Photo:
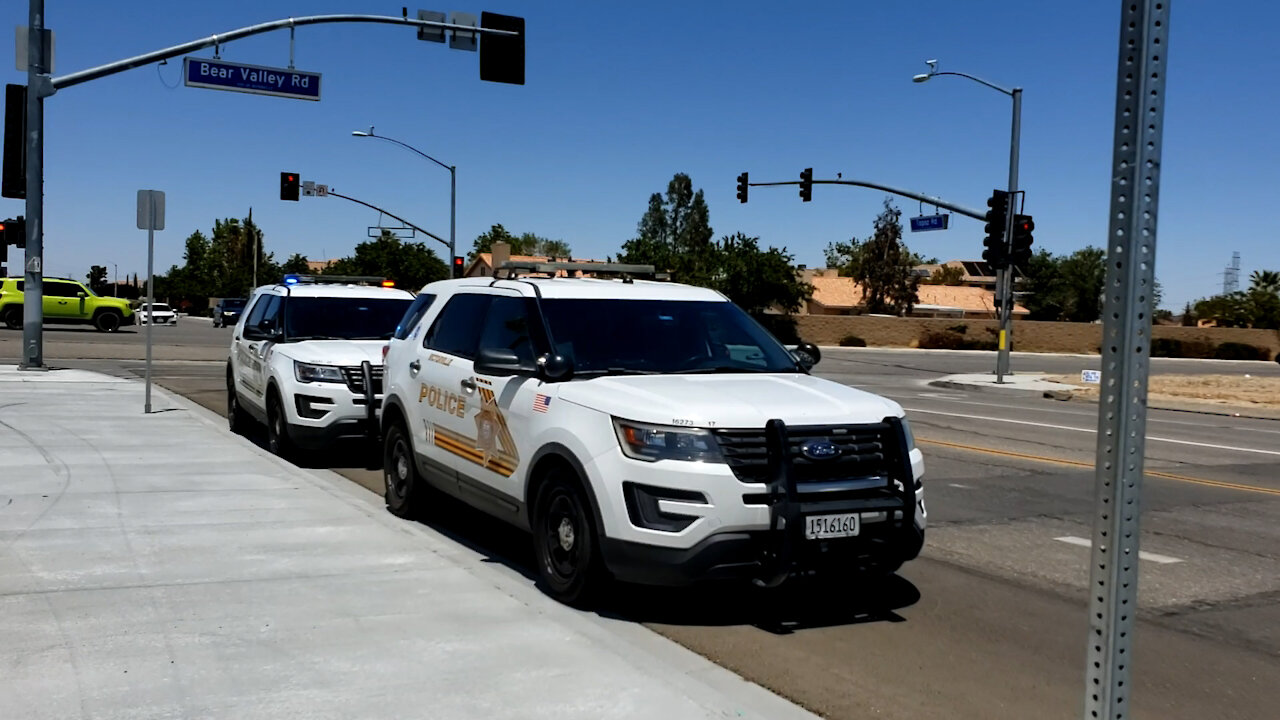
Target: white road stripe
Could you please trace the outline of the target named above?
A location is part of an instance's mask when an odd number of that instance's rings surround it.
[[[1183,559],[1143,551],[1139,551],[1139,555],[1140,559],[1162,564],[1171,564],[1183,562]],[[1083,538],[1072,536],[1056,537],[1055,540],[1074,545],[1091,548],[1092,544],[1090,540]]]
[[[973,489],[972,486],[962,484],[958,483],[948,483],[949,486],[962,489]]]
[[[1003,418],[912,408],[904,408],[907,412],[937,415],[967,419],[990,421],[1038,427],[1096,434],[1096,428],[1083,428],[1053,424]],[[1147,440],[1174,444],[1276,456],[1280,456],[1280,451],[1257,449],[1181,440],[1148,435]]]

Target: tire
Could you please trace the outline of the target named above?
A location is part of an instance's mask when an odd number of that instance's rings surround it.
[[[295,455],[295,448],[289,436],[287,415],[282,406],[278,392],[273,389],[270,393],[267,405],[267,442],[269,451],[277,456],[290,461]]]
[[[101,332],[115,332],[119,330],[123,318],[118,312],[112,311],[103,311],[94,317],[94,324],[97,330]]]
[[[248,432],[249,418],[247,413],[241,406],[235,386],[232,370],[228,366],[227,375],[227,417],[229,429],[233,434],[244,435]]]
[[[6,308],[3,319],[5,325],[8,329],[15,330],[19,330],[23,328],[23,315],[21,306]]]
[[[565,469],[554,469],[538,490],[532,520],[534,548],[538,573],[546,592],[556,600],[573,607],[585,607],[598,597],[608,579],[604,569],[599,548],[599,536],[589,502],[576,477]]]
[[[400,518],[412,520],[422,519],[427,513],[430,504],[431,488],[418,471],[412,446],[412,441],[402,423],[394,420],[388,427],[383,443],[382,466],[385,486],[384,497],[388,511]]]

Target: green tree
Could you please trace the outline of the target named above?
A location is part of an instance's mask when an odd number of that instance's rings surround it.
[[[666,196],[656,193],[651,195],[648,208],[638,224],[636,237],[624,243],[619,258],[619,262],[653,264],[658,270],[670,272],[676,281],[709,287],[716,276],[718,261],[718,251],[709,222],[709,212],[702,189],[694,191],[690,177],[683,173],[677,173],[668,184]]]
[[[525,254],[519,238],[508,232],[502,224],[493,224],[488,232],[483,233],[475,238],[469,260],[474,260],[477,255],[491,252],[493,243],[506,242],[511,248],[511,254],[516,255]]]
[[[310,270],[307,259],[304,255],[294,253],[281,265],[280,270],[282,274],[308,274]]]
[[[1028,311],[1030,320],[1055,321],[1063,319],[1067,303],[1065,286],[1061,278],[1061,259],[1054,256],[1046,250],[1041,249],[1032,256],[1030,261],[1022,268],[1023,278],[1020,287],[1023,294],[1021,301]]]
[[[433,251],[422,242],[405,242],[398,238],[390,231],[384,229],[379,237],[356,245],[353,256],[340,259],[324,270],[324,274],[337,275],[378,276],[394,281],[397,287],[414,291],[433,281],[444,279],[450,276],[449,268]]]
[[[567,259],[571,257],[572,252],[568,243],[562,240],[554,240],[543,237],[531,232],[525,232],[518,236],[511,233],[501,224],[493,224],[489,231],[477,236],[473,243],[473,248],[468,258],[473,261],[478,254],[492,252],[492,245],[497,242],[504,242],[509,245],[511,255],[551,257],[559,259]]]
[[[1197,317],[1190,301],[1189,300],[1186,304],[1182,313],[1181,324],[1183,326],[1193,327],[1197,325]]]
[[[918,278],[912,271],[918,258],[909,251],[902,239],[901,211],[886,197],[883,210],[873,222],[873,234],[863,242],[854,237],[847,243],[833,243],[827,247],[828,263],[840,269],[840,274],[853,278],[863,288],[863,303],[868,313],[901,315],[908,313],[918,300],[917,293]]]
[[[777,309],[789,313],[796,313],[812,294],[812,286],[800,281],[793,265],[794,257],[784,250],[772,247],[761,250],[758,237],[750,237],[740,232],[721,238],[718,244],[720,269],[712,286],[744,310],[758,317],[769,309]]]
[[[87,275],[87,283],[93,292],[99,294],[104,294],[109,285],[108,280],[108,269],[104,266],[96,265],[92,265]]]
[[[1093,322],[1101,317],[1103,288],[1105,283],[1105,252],[1099,248],[1089,246],[1072,254],[1061,261],[1060,268],[1066,296],[1066,305],[1063,319],[1075,322]]]
[[[1251,289],[1255,289],[1263,292],[1267,292],[1275,294],[1280,294],[1280,271],[1264,270],[1254,271],[1251,275]]]
[[[925,284],[936,285],[959,286],[963,284],[965,272],[962,267],[951,265],[943,265],[937,271],[932,273],[926,281],[925,279]]]

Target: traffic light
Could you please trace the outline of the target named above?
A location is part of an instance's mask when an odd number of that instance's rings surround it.
[[[16,219],[13,218],[5,220],[0,225],[0,246],[4,246],[13,245],[21,249],[25,249],[26,245],[25,218],[19,215]]]
[[[463,277],[464,267],[464,258],[461,256],[454,256],[452,260],[453,268],[453,278],[459,278]]]
[[[748,172],[742,172],[737,179],[738,183],[737,188],[737,199],[742,203],[748,202]]]
[[[1018,214],[1014,218],[1014,222],[1012,242],[1012,249],[1010,255],[1010,262],[1017,266],[1024,266],[1030,261],[1032,253],[1031,248],[1033,241],[1034,222],[1031,216]]]
[[[0,176],[0,196],[18,199],[26,198],[25,154],[26,100],[26,85],[6,84],[5,95],[2,172]]]
[[[280,200],[298,201],[300,194],[300,181],[298,173],[282,172],[280,176]]]
[[[479,52],[480,80],[485,81],[525,85],[525,18],[504,15],[490,12],[481,12],[481,27],[515,32],[515,35],[502,35],[486,33],[481,37]]]
[[[1001,269],[1008,267],[1009,261],[1008,246],[1005,236],[1007,218],[1008,192],[1000,190],[994,190],[987,203],[990,209],[985,217],[986,221],[985,232],[983,258],[992,268]]]
[[[812,193],[812,177],[813,173],[812,168],[807,168],[801,172],[801,180],[799,188],[799,194],[802,201],[807,202],[811,201]]]

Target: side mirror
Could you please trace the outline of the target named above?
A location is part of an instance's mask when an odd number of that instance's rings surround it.
[[[475,373],[496,376],[529,375],[534,374],[534,368],[526,363],[522,363],[514,351],[506,348],[482,348],[474,364]]]
[[[80,298],[85,298],[87,297],[87,293],[83,291],[78,291],[77,293],[77,297]]]
[[[538,358],[537,363],[543,378],[550,382],[565,381],[573,375],[573,363],[562,355],[547,353]]]
[[[811,369],[819,363],[821,359],[821,353],[818,347],[811,343],[804,342],[797,346],[791,353],[796,360],[806,371]]]

